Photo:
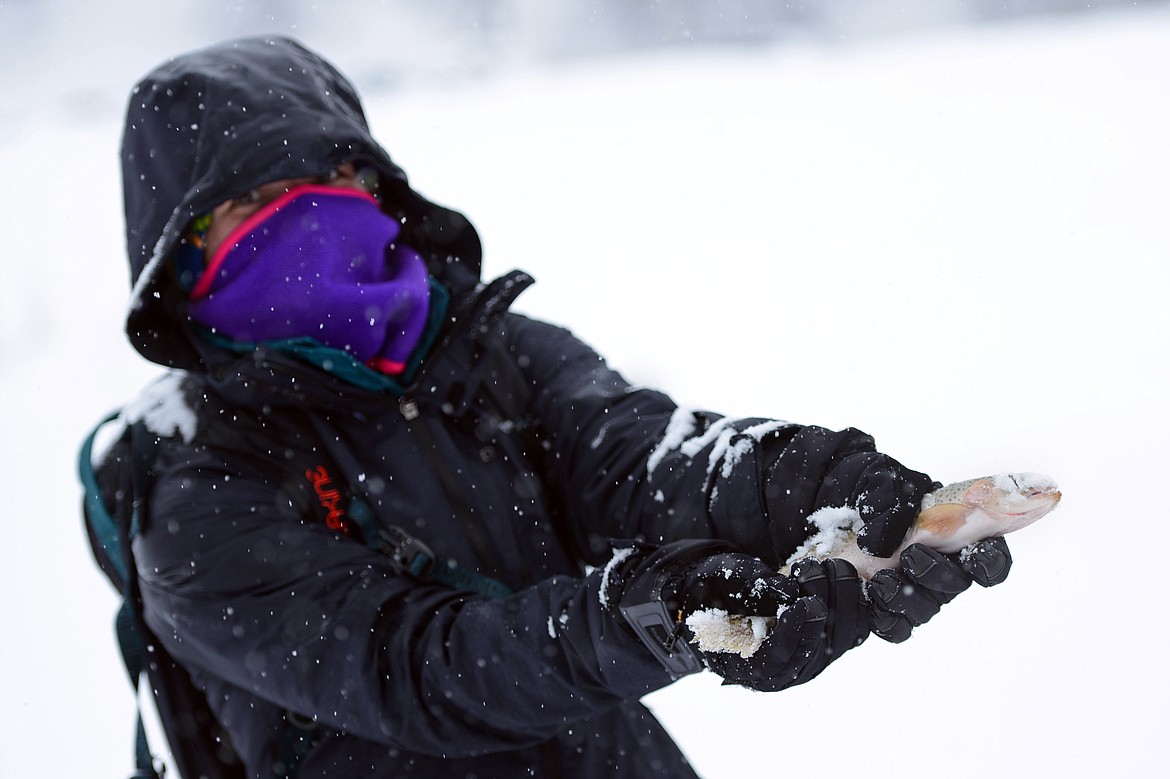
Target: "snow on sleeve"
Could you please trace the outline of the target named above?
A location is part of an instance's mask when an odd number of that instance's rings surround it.
[[[651,453],[647,460],[647,475],[652,475],[655,469],[670,452],[680,448],[689,435],[693,433],[696,427],[696,421],[693,412],[679,408],[673,414],[667,426],[662,439]]]
[[[650,475],[669,453],[676,450],[688,458],[693,458],[709,444],[716,441],[716,451],[721,451],[737,432],[729,427],[731,420],[724,418],[718,419],[700,434],[696,435],[698,426],[697,416],[694,411],[680,408],[674,412],[661,440],[651,453],[647,461],[647,471]]]
[[[615,549],[613,555],[603,570],[599,591],[599,601],[601,606],[606,609],[610,608],[608,597],[608,593],[611,573],[615,567],[619,565],[634,553],[635,549],[632,547]]]
[[[708,458],[707,469],[708,475],[722,462],[720,473],[726,479],[742,457],[768,435],[791,424],[785,421],[771,420],[739,430],[734,427],[735,419],[719,418],[698,435],[696,412],[680,408],[675,411],[660,441],[647,459],[647,473],[651,474],[669,453],[676,450],[688,458],[693,458],[709,445],[713,445]]]
[[[715,442],[717,450],[727,442],[736,434],[736,430],[728,428],[731,422],[730,418],[722,417],[711,424],[703,434],[685,440],[678,448],[683,455],[689,458],[693,458],[697,455],[709,444]]]
[[[708,475],[722,456],[723,459],[720,475],[725,479],[730,477],[733,470],[742,458],[748,453],[765,437],[775,431],[790,426],[788,422],[774,420],[751,426],[738,433],[733,432],[725,437],[721,435],[715,448],[712,452],[708,464]],[[736,439],[734,444],[730,443],[734,437]]]
[[[591,442],[590,447],[595,450],[601,446],[605,439],[611,422],[607,422],[602,425],[597,434]]]

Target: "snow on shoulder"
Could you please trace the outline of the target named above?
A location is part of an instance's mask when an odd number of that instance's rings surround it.
[[[184,371],[177,370],[167,372],[144,388],[137,397],[126,405],[116,419],[102,426],[95,436],[91,459],[95,467],[103,461],[111,446],[120,438],[127,427],[141,421],[149,431],[161,437],[172,437],[179,434],[187,444],[194,438],[197,427],[197,418],[194,410],[190,407],[182,390],[182,384],[188,374]]]

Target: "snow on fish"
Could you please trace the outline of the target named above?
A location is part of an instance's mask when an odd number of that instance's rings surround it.
[[[981,540],[1013,532],[1031,524],[1050,512],[1060,500],[1061,494],[1054,480],[1044,475],[1029,473],[1006,473],[991,477],[985,477],[951,484],[925,496],[918,517],[897,549],[888,557],[875,557],[858,548],[856,531],[860,529],[861,519],[856,509],[823,509],[810,516],[810,522],[819,530],[789,558],[781,572],[785,573],[798,560],[810,557],[818,559],[841,558],[853,563],[862,579],[871,579],[879,570],[899,567],[899,555],[910,545],[920,543],[943,553],[955,553]]]
[[[871,579],[879,570],[898,568],[900,553],[909,546],[918,543],[947,554],[963,551],[981,540],[1010,533],[1032,524],[1050,512],[1060,502],[1061,494],[1054,480],[1044,475],[1031,473],[1004,473],[996,476],[973,479],[948,485],[925,496],[918,516],[903,541],[890,557],[877,557],[866,553],[857,545],[857,531],[861,526],[860,514],[853,508],[824,508],[809,516],[809,520],[818,530],[789,559],[779,572],[786,574],[797,561],[811,557],[817,559],[841,558],[853,563],[862,579]],[[686,620],[701,651],[736,652],[748,658],[762,643],[768,633],[760,624],[765,619],[769,630],[775,620],[770,616],[739,616],[708,610],[694,613]]]

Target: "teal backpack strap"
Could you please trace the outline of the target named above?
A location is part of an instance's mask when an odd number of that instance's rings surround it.
[[[161,779],[161,773],[156,767],[156,762],[150,749],[145,730],[141,708],[138,702],[139,682],[145,667],[145,648],[138,626],[139,616],[132,600],[125,599],[116,617],[116,630],[119,646],[125,666],[134,690],[136,703],[135,772],[131,775],[131,779]]]
[[[141,617],[133,591],[134,581],[133,567],[128,555],[129,545],[138,529],[139,504],[136,500],[129,527],[124,529],[107,507],[102,497],[93,465],[93,446],[98,430],[118,417],[113,413],[96,426],[83,442],[78,461],[79,476],[85,491],[85,515],[92,541],[101,551],[99,559],[111,579],[122,591],[123,601],[115,621],[116,633],[123,662],[135,693],[137,716],[135,744],[135,770],[131,779],[162,779],[149,747],[138,697],[140,679],[145,667],[145,646],[139,625]],[[154,449],[143,451],[143,444],[136,446],[133,439],[144,439],[147,444],[153,437],[130,434],[134,473],[132,477],[137,495],[139,485],[145,486]],[[140,473],[142,467],[148,469]]]
[[[436,582],[455,589],[477,592],[491,598],[500,598],[511,594],[512,590],[496,578],[458,566],[451,562],[439,564],[429,547],[400,527],[382,524],[354,485],[348,484],[345,491],[348,498],[347,517],[357,526],[366,545],[388,557],[398,573],[404,573],[418,580]],[[484,539],[476,540],[481,531],[473,522],[458,486],[450,477],[447,466],[440,461],[433,461],[457,513],[469,531],[473,531],[470,537],[482,562],[494,570]],[[332,451],[322,443],[321,447],[342,471],[359,472],[360,468],[352,457],[338,451]],[[321,421],[310,415],[308,420],[321,442],[329,440],[329,431],[323,428]],[[415,418],[405,414],[409,426]],[[429,451],[424,442],[423,451]],[[419,426],[410,429],[423,429]]]
[[[127,426],[120,434],[129,439],[133,502],[129,517],[116,517],[104,503],[93,464],[93,447],[98,430],[118,417],[115,413],[99,423],[83,443],[79,457],[79,474],[85,490],[85,512],[93,550],[103,570],[124,596],[116,620],[116,633],[125,668],[135,692],[137,715],[135,746],[135,770],[130,779],[162,779],[164,768],[153,757],[146,735],[138,692],[143,674],[151,678],[146,649],[146,632],[139,604],[136,572],[130,546],[148,516],[147,498],[160,439],[139,422]],[[206,741],[193,737],[182,744],[177,744],[165,718],[163,723],[179,773],[216,779],[242,777],[242,766],[223,763],[208,751]],[[274,777],[289,779],[296,775],[300,761],[314,742],[315,725],[289,716],[282,742],[281,763],[274,767]],[[197,702],[181,696],[185,693],[173,682],[160,679],[153,683],[169,687],[168,705],[204,705],[202,699]],[[157,652],[152,662],[160,659]]]
[[[126,566],[122,556],[118,524],[105,505],[97,480],[92,460],[94,441],[100,429],[117,418],[119,414],[115,413],[108,416],[96,425],[84,441],[79,454],[78,465],[79,477],[85,490],[84,501],[86,520],[94,542],[102,551],[112,570],[107,572],[111,578],[117,577],[116,585],[122,590],[122,584],[127,578]]]
[[[423,581],[432,581],[456,589],[477,592],[489,598],[500,598],[511,594],[512,590],[502,582],[473,570],[460,567],[452,563],[438,564],[433,553],[428,546],[397,526],[381,526],[369,506],[356,495],[350,499],[348,516],[358,526],[367,545],[388,557],[399,572]]]

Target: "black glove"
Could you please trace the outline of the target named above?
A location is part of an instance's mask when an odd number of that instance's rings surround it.
[[[812,679],[846,651],[863,643],[869,633],[869,621],[860,581],[852,564],[839,559],[820,561],[808,559],[795,564],[790,577],[777,574],[765,568],[761,571],[739,561],[731,569],[744,568],[744,583],[761,573],[768,575],[768,591],[779,593],[788,605],[758,649],[748,658],[733,652],[701,652],[704,663],[728,684],[735,684],[759,691],[771,692],[802,684]],[[776,612],[767,610],[771,603],[766,596],[759,600],[760,611],[727,609],[730,613],[771,614]],[[720,581],[729,561],[713,558],[715,580]],[[743,558],[757,563],[756,558]]]
[[[843,458],[833,466],[822,481],[816,500],[816,508],[849,506],[857,509],[863,522],[857,538],[858,546],[865,552],[880,557],[888,557],[898,548],[919,513],[923,497],[937,486],[926,474],[911,470],[887,455],[875,452],[859,452]]]
[[[851,507],[858,511],[863,521],[857,541],[864,551],[887,558],[898,548],[918,513],[922,497],[936,486],[928,476],[905,467],[892,458],[876,451],[873,438],[851,427],[838,432],[807,425],[794,434],[767,469],[764,486],[764,498],[775,559],[782,563],[816,531],[807,520],[811,513],[823,508]]]
[[[754,557],[730,551],[726,544],[685,540],[627,560],[621,575],[620,610],[638,636],[675,676],[699,670],[701,662],[728,682],[763,691],[775,691],[808,681],[846,650],[858,645],[868,636],[869,623],[859,581],[852,566],[844,561],[803,561],[790,576],[780,575]],[[699,610],[722,609],[733,615],[775,616],[784,609],[758,650],[747,659],[734,652],[699,652],[685,623],[688,616]]]
[[[996,585],[1005,580],[1010,572],[1012,560],[1006,541],[1000,536],[978,542],[959,554],[946,555],[920,544],[909,546],[900,556],[901,569],[879,571],[866,586],[872,633],[897,644],[910,636],[912,629],[930,620],[943,605],[968,588],[973,581],[985,587]]]

